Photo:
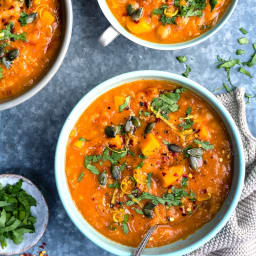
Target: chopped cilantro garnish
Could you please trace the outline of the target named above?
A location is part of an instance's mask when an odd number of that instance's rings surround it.
[[[191,67],[190,66],[186,64],[186,69],[184,73],[182,73],[182,76],[186,77],[187,79],[189,75],[189,74],[191,71]]]
[[[102,160],[105,161],[109,161],[113,164],[117,164],[119,161],[121,159],[126,156],[128,152],[127,149],[121,150],[113,150],[107,147],[106,147],[103,152]],[[110,152],[111,150],[111,154]]]
[[[218,3],[218,0],[210,0],[211,11],[213,11],[213,10]]]
[[[256,53],[254,53],[251,58],[250,61],[246,62],[243,62],[242,64],[247,66],[250,67],[254,66],[256,63]]]
[[[186,111],[186,115],[189,116],[190,115],[192,111],[192,107],[191,106],[187,108]]]
[[[183,63],[187,62],[187,57],[185,56],[179,56],[175,58],[181,63]]]
[[[121,112],[125,109],[129,107],[130,103],[130,101],[131,97],[129,96],[128,95],[125,99],[125,101],[119,108],[119,112]]]
[[[152,13],[154,15],[161,15],[160,20],[161,21],[163,25],[170,24],[176,24],[176,15],[175,15],[172,17],[167,17],[165,14],[165,10],[169,9],[168,8],[168,5],[162,5],[161,7],[153,10]]]
[[[223,88],[227,91],[225,92],[230,92],[231,90],[229,86],[225,83],[223,83]]]
[[[177,126],[180,128],[182,128],[182,131],[189,129],[193,126],[194,122],[193,119],[184,119],[184,121]]]
[[[139,214],[143,215],[143,211],[141,209],[137,208],[136,209],[135,211]]]
[[[178,104],[176,103],[179,101],[180,97],[180,93],[176,91],[175,92],[171,92],[165,93],[160,94],[159,97],[153,99],[153,100],[151,103],[151,105],[154,111],[155,111],[165,119],[168,120],[169,118],[169,113],[172,112],[176,112],[179,108]]]
[[[248,38],[244,37],[243,38],[239,38],[238,41],[238,43],[242,45],[246,44],[250,43],[249,42]]]
[[[143,167],[144,166],[144,162],[143,161],[139,163],[135,168],[135,169],[139,169]]]
[[[126,215],[125,213],[124,218],[122,225],[123,231],[126,235],[127,234],[129,233],[129,229],[128,224],[127,224],[129,219],[129,215],[127,213]]]
[[[253,77],[250,73],[250,72],[241,67],[239,70],[239,72],[243,74],[249,76],[247,77],[253,78]]]
[[[245,54],[245,50],[239,49],[236,50],[236,55],[241,55]]]
[[[20,15],[19,21],[22,27],[23,26],[24,26],[33,22],[37,17],[37,13],[34,13],[28,14],[24,12],[23,11]]]
[[[240,60],[238,59],[232,59],[234,60],[225,61],[221,64],[218,65],[219,70],[220,69],[223,68],[227,69],[225,68],[231,68],[235,66],[235,65],[239,65],[240,64]]]
[[[13,34],[11,31],[13,27],[13,23],[12,22],[8,24],[5,29],[1,30],[0,31],[0,40],[7,40],[12,39],[16,41],[17,40],[21,40],[26,41],[26,33],[18,34]]]
[[[110,184],[108,184],[108,187],[111,188],[119,188],[120,186],[120,185],[116,180],[114,183]]]
[[[78,178],[78,182],[81,182],[85,174],[84,171],[82,171]]]
[[[197,139],[195,139],[194,142],[195,143],[199,145],[204,149],[206,150],[210,150],[214,148],[214,146],[208,142],[206,141],[201,141]]]
[[[188,183],[188,178],[186,177],[182,177],[181,184],[182,187],[187,187]]]
[[[147,176],[147,186],[149,190],[151,186],[152,174],[153,173],[148,173]]]
[[[242,34],[246,35],[248,32],[249,31],[245,30],[242,26],[239,30],[240,30]]]

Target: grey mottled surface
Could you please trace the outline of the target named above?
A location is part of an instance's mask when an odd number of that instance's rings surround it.
[[[251,45],[240,47],[235,39],[242,36],[238,29],[242,26],[249,30],[249,37],[256,42],[255,31],[255,25],[256,1],[248,0],[240,1],[232,17],[217,34],[205,42],[192,48],[173,52],[162,52],[145,48],[134,44],[121,36],[107,48],[103,48],[96,43],[99,36],[109,24],[101,12],[95,0],[73,0],[74,22],[72,41],[66,58],[58,73],[48,85],[48,86],[30,100],[13,109],[0,112],[0,173],[18,173],[30,178],[41,190],[45,196],[50,208],[50,222],[46,233],[41,241],[47,243],[47,251],[49,256],[70,256],[111,255],[95,245],[80,233],[67,216],[57,194],[54,177],[54,158],[55,148],[59,132],[67,116],[78,100],[92,88],[101,82],[113,76],[129,71],[147,69],[165,70],[177,73],[183,73],[184,67],[175,60],[175,56],[182,55],[189,56],[189,63],[192,68],[191,78],[212,91],[221,85],[225,78],[224,72],[216,69],[215,61],[217,53],[226,58],[234,55],[236,48],[245,48],[249,54],[253,52]],[[248,93],[256,94],[256,85],[255,78],[251,79],[232,70],[232,78],[235,85],[246,87]],[[250,129],[256,136],[256,107],[254,98],[247,108],[247,115]],[[38,252],[38,246],[29,252],[34,253]],[[256,75],[254,67],[251,72]]]

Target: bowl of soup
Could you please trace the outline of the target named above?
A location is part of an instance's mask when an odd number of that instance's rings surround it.
[[[15,1],[7,0],[0,4],[1,21],[0,24],[0,110],[10,108],[19,104],[25,101],[34,95],[46,85],[58,70],[64,58],[68,48],[71,36],[72,26],[72,6],[70,0],[37,0]]]
[[[218,31],[228,19],[231,15],[237,4],[238,0],[167,0],[163,1],[155,0],[150,1],[136,0],[98,0],[101,9],[106,17],[112,25],[112,29],[108,29],[99,40],[105,45],[111,42],[119,33],[136,43],[147,47],[162,50],[175,50],[189,47],[204,41]]]
[[[161,224],[153,234],[145,251],[145,255],[182,255],[197,249],[219,232],[229,219],[237,204],[242,190],[244,175],[244,163],[243,148],[238,130],[230,115],[213,94],[198,84],[184,77],[167,72],[153,71],[139,71],[120,75],[100,84],[83,97],[70,114],[65,123],[59,137],[55,158],[55,177],[59,194],[66,211],[72,220],[82,233],[98,245],[116,255],[131,255],[151,226]]]

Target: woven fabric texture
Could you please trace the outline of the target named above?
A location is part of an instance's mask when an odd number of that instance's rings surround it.
[[[246,172],[245,183],[239,203],[231,218],[223,229],[212,239],[202,247],[187,255],[190,256],[256,256],[256,138],[253,137],[248,128],[246,118],[246,114],[244,98],[245,91],[242,87],[227,94],[218,95],[217,97],[228,110],[233,118],[240,132],[243,143],[246,163]]]

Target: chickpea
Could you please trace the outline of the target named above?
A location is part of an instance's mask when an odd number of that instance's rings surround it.
[[[164,25],[166,26],[162,25],[159,25],[156,32],[159,38],[163,40],[164,39],[165,39],[169,36],[171,32],[171,28],[170,25]]]

